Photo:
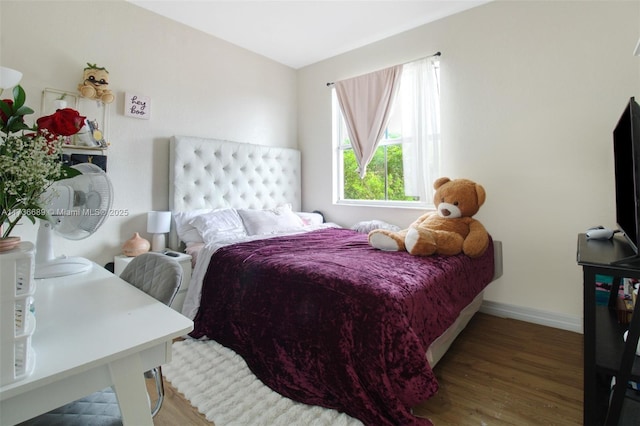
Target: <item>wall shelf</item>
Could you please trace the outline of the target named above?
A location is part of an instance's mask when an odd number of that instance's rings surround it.
[[[68,107],[76,110],[89,121],[94,122],[102,134],[102,140],[98,142],[88,135],[83,136],[75,135],[71,138],[71,143],[63,147],[65,151],[71,149],[94,150],[101,151],[102,154],[106,153],[108,146],[108,129],[109,105],[97,100],[83,98],[77,93],[57,89],[45,88],[42,93],[41,110],[42,115],[50,115],[60,108],[58,101],[63,100]]]

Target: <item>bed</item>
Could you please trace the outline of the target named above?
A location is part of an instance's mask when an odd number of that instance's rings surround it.
[[[283,395],[300,402],[338,409],[371,425],[422,425],[430,422],[412,415],[411,407],[431,397],[439,388],[432,369],[481,305],[484,287],[501,275],[501,243],[493,240],[485,255],[477,259],[460,256],[415,257],[406,253],[377,251],[368,245],[366,234],[323,222],[317,213],[301,213],[300,154],[297,150],[175,135],[170,141],[170,206],[174,219],[169,246],[189,251],[196,260],[182,313],[194,319],[194,338],[211,338],[241,354],[253,372],[267,385]]]

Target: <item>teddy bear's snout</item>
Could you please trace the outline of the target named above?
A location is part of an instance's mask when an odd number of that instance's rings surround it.
[[[438,216],[445,218],[458,218],[462,216],[461,211],[458,206],[454,205],[450,203],[441,203],[438,207]]]

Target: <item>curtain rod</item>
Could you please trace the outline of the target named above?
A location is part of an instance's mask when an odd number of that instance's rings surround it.
[[[431,55],[426,56],[406,62],[400,65],[404,65],[413,62],[423,59],[424,59],[437,56],[441,56],[441,52],[439,51]],[[332,82],[329,82],[325,84],[327,85],[325,86],[330,87],[332,86],[336,83]]]

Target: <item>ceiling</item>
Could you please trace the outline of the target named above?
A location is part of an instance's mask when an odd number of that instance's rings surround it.
[[[350,1],[328,0],[294,0],[284,1],[262,0],[249,1],[245,0],[128,0],[133,4],[207,33],[288,66],[297,69],[439,19],[485,3],[490,0],[385,0],[372,1],[362,0]]]

